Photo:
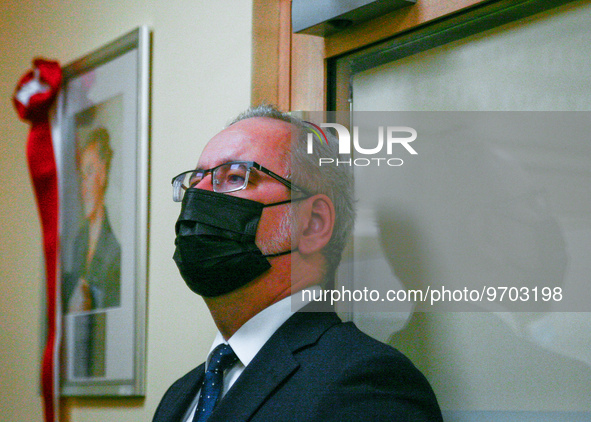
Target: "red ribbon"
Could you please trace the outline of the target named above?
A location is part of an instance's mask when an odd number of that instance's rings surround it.
[[[59,339],[57,338],[59,321],[57,311],[58,300],[57,277],[58,223],[58,196],[57,171],[49,119],[49,111],[57,96],[61,85],[62,75],[58,62],[41,59],[34,59],[33,64],[34,68],[20,79],[13,97],[13,102],[20,118],[31,123],[27,146],[27,156],[42,226],[46,276],[47,313],[48,333],[42,361],[41,376],[45,421],[52,422],[57,421],[58,397],[57,369]]]

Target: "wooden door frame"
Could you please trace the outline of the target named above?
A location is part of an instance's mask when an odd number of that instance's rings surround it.
[[[420,0],[415,4],[395,11],[325,38],[311,35],[295,34],[291,33],[291,0],[253,0],[253,53],[251,96],[251,104],[256,105],[264,102],[274,104],[283,110],[327,110],[327,60],[332,59],[415,29],[419,27],[486,4],[493,3],[498,0]]]

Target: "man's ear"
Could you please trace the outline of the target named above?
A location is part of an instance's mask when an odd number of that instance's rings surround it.
[[[299,211],[301,228],[298,239],[298,250],[301,254],[306,255],[312,254],[318,252],[324,248],[331,238],[335,221],[335,213],[334,206],[330,198],[323,194],[318,194],[308,199],[302,205]]]

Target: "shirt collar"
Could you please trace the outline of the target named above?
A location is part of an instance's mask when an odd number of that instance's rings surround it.
[[[303,298],[303,291],[299,291],[294,294],[279,301],[264,309],[249,320],[226,342],[221,333],[218,331],[208,355],[208,363],[212,352],[217,346],[223,343],[229,344],[236,354],[241,363],[246,367],[280,326],[296,312],[306,305],[309,302]],[[305,289],[313,292],[312,296],[316,296],[321,290],[320,286],[316,285]]]

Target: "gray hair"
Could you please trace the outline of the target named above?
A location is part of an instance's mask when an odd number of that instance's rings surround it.
[[[258,117],[263,117],[275,119],[287,122],[296,127],[297,131],[292,134],[291,166],[291,179],[295,185],[299,186],[314,194],[322,193],[330,198],[335,208],[335,223],[332,236],[329,242],[322,251],[327,263],[325,278],[326,285],[332,283],[344,249],[354,226],[355,214],[354,185],[353,173],[351,165],[335,165],[336,161],[346,159],[339,154],[338,138],[331,132],[326,129],[327,142],[314,142],[313,152],[309,154],[307,150],[307,144],[308,132],[315,136],[308,123],[287,113],[283,113],[273,106],[264,104],[259,106],[249,108],[234,119],[228,126],[242,120]],[[335,159],[331,165],[319,166],[320,157]]]

